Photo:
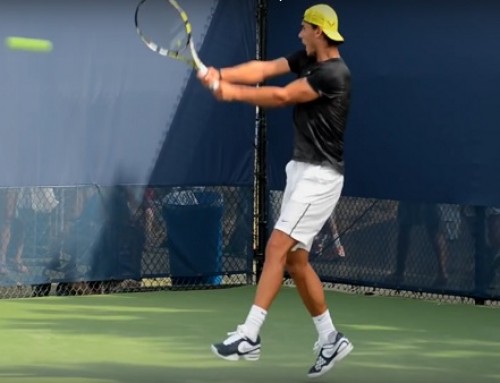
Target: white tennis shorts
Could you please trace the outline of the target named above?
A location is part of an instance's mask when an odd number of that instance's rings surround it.
[[[309,164],[292,160],[286,165],[286,186],[283,196],[280,215],[274,228],[287,234],[299,242],[292,250],[300,248],[310,251],[314,239],[333,212],[341,194],[344,180],[344,176],[331,166]]]

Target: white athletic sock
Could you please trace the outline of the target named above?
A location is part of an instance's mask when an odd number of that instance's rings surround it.
[[[323,344],[328,343],[329,335],[336,332],[336,329],[332,321],[329,310],[327,310],[322,314],[313,318],[313,321],[317,330],[319,338],[320,343]]]
[[[251,340],[255,342],[257,339],[258,335],[267,315],[267,311],[253,304],[248,315],[244,324],[244,331],[246,336]]]

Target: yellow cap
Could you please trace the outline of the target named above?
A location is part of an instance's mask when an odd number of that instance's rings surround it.
[[[333,8],[325,4],[320,4],[312,6],[305,11],[303,20],[308,23],[320,27],[327,37],[334,41],[343,42],[344,40],[343,36],[338,32],[338,18],[336,13]]]

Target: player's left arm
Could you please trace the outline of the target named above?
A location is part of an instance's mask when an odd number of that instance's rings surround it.
[[[250,86],[229,84],[223,81],[220,84],[219,89],[214,93],[219,100],[226,101],[239,101],[266,108],[284,107],[290,105],[310,102],[320,97],[320,94],[313,89],[306,78],[300,78],[283,87],[271,86],[254,87]]]

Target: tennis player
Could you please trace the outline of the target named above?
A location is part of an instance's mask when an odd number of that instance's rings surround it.
[[[233,67],[220,69],[210,68],[207,76],[198,75],[203,84],[208,87],[217,80],[221,83],[214,93],[218,100],[243,102],[266,108],[294,105],[294,121],[295,139],[293,157],[286,167],[287,179],[280,214],[267,244],[265,252],[265,261],[253,304],[244,323],[224,341],[212,345],[212,351],[221,358],[229,360],[256,360],[260,357],[261,347],[260,331],[268,311],[282,284],[285,267],[291,276],[318,332],[318,339],[314,348],[317,353],[316,361],[307,373],[309,377],[321,376],[352,351],[352,344],[334,325],[326,303],[321,282],[308,260],[313,240],[333,212],[341,194],[344,179],[343,172],[343,141],[350,101],[350,72],[339,52],[339,46],[344,40],[338,29],[337,13],[328,5],[320,4],[310,7],[305,11],[299,36],[305,48],[288,56],[269,61],[252,61]],[[295,73],[298,78],[284,87],[263,86],[259,87],[252,86],[274,76],[290,73]]]

